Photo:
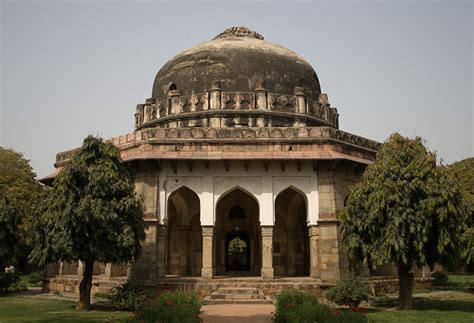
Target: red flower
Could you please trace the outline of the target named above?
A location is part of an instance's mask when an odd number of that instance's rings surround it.
[[[339,309],[335,309],[335,315],[338,316],[340,315],[340,313]]]
[[[362,309],[359,307],[353,307],[351,308],[352,312],[354,312],[365,316],[367,314],[367,310],[363,309]]]
[[[171,300],[166,300],[164,303],[165,305],[170,306],[174,306],[175,305],[173,301]]]

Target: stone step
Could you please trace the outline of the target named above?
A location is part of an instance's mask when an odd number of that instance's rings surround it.
[[[262,291],[255,287],[238,287],[240,286],[222,287],[222,286],[216,289],[209,295],[204,299],[204,303],[209,305],[226,304],[272,304],[272,301],[270,297],[264,295]]]
[[[211,305],[232,304],[273,304],[273,303],[271,299],[272,298],[266,297],[263,299],[211,299],[210,297],[206,297],[203,302],[207,305]]]
[[[219,293],[226,294],[245,294],[243,295],[250,294],[258,294],[258,289],[254,287],[219,287],[218,290]]]
[[[213,292],[210,296],[211,299],[263,299],[266,297],[262,294],[264,293],[250,294],[233,294],[227,293],[225,294],[217,292]]]

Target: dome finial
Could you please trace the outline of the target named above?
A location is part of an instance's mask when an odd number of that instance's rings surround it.
[[[242,26],[238,27],[231,27],[225,30],[221,33],[217,35],[214,39],[228,38],[233,37],[239,37],[254,38],[262,40],[264,40],[264,37],[258,33],[246,27]]]

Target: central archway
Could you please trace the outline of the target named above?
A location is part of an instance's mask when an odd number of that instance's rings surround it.
[[[228,276],[247,276],[260,275],[261,263],[261,236],[259,218],[259,208],[258,203],[254,196],[240,188],[237,187],[222,196],[217,203],[216,208],[215,240],[216,262],[216,274]]]

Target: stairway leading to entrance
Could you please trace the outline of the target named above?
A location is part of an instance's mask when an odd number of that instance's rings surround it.
[[[270,297],[264,295],[262,291],[257,288],[253,287],[220,287],[214,291],[204,299],[205,304],[211,305],[224,304],[272,304],[272,301]]]

